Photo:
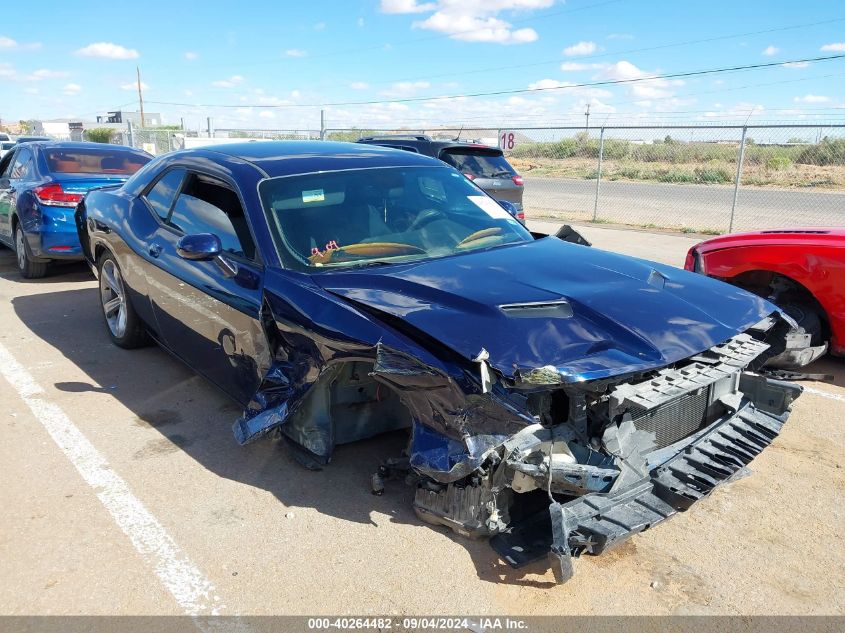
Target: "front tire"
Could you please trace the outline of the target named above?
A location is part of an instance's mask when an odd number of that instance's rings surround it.
[[[113,255],[106,253],[98,261],[100,297],[103,314],[109,336],[114,344],[125,349],[132,349],[144,346],[150,341],[143,323],[135,311],[127,294],[125,285],[118,265]]]
[[[41,278],[45,276],[47,271],[47,262],[35,262],[31,256],[27,247],[25,235],[19,223],[15,229],[15,238],[14,240],[17,266],[22,277],[29,279]]]

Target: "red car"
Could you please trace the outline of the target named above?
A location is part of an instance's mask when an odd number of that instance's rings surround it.
[[[685,268],[726,282],[768,299],[792,316],[799,327],[794,334],[791,355],[782,359],[781,366],[802,366],[818,358],[827,348],[834,355],[845,356],[845,228],[810,228],[800,229],[765,230],[757,232],[721,236],[704,241],[692,247],[687,254]],[[804,345],[799,340],[803,335]]]

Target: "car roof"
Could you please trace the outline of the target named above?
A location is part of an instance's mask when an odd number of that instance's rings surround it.
[[[128,146],[90,142],[78,141],[55,141],[50,140],[46,141],[27,141],[18,144],[33,146],[43,149],[55,149],[78,150],[86,149],[93,150],[118,149],[142,154],[146,154],[143,150],[139,150]]]
[[[327,171],[333,171],[379,167],[395,167],[426,166],[443,167],[443,163],[430,157],[401,150],[372,145],[341,142],[319,141],[255,141],[211,146],[182,151],[177,153],[184,156],[196,155],[225,154],[252,163],[271,177]]]
[[[418,148],[425,147],[439,151],[445,149],[473,149],[498,152],[502,152],[500,148],[472,141],[466,141],[451,139],[434,139],[421,136],[386,135],[382,136],[366,136],[359,139],[356,143],[375,145],[384,144],[401,145]]]

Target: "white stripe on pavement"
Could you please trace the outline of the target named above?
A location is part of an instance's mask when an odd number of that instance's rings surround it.
[[[29,373],[4,346],[0,343],[0,372],[17,392],[65,455],[92,489],[118,525],[129,538],[135,548],[152,569],[186,614],[192,616],[217,615],[224,607],[213,585],[179,548],[161,524],[131,491],[126,482],[113,471],[105,459],[59,407],[43,398],[44,392]]]
[[[810,387],[804,386],[804,391],[823,397],[842,402],[845,402],[845,396],[831,393]]]

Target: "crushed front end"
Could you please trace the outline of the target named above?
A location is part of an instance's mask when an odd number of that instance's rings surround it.
[[[766,322],[688,359],[648,373],[589,381],[566,381],[550,366],[509,380],[495,374],[480,355],[482,394],[474,396],[475,405],[460,405],[444,395],[434,376],[389,360],[376,366],[374,375],[395,387],[417,417],[425,407],[427,420],[441,420],[449,429],[432,428],[431,423],[414,425],[409,464],[418,476],[414,504],[418,517],[470,537],[491,537],[491,546],[515,568],[548,556],[559,583],[571,578],[573,557],[598,554],[690,507],[720,484],[735,476],[778,435],[801,388],[794,384],[768,378],[755,372],[782,344],[785,320],[769,318]],[[440,430],[454,437],[456,428],[462,441],[445,437]]]

